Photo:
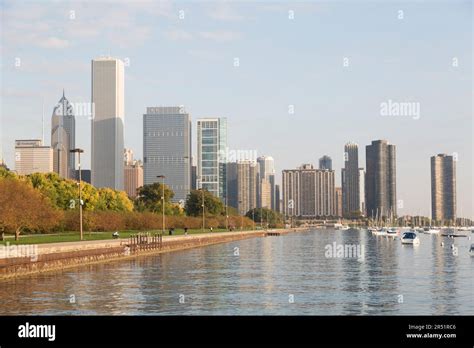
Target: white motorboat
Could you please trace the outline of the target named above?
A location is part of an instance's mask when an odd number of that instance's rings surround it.
[[[338,223],[334,225],[334,228],[337,230],[348,230],[351,228],[347,225],[345,225]]]
[[[398,237],[399,233],[399,230],[397,228],[393,227],[391,228],[389,228],[386,232],[386,236],[394,238]]]
[[[380,228],[376,230],[373,234],[377,236],[386,236],[387,234],[387,230],[389,229],[385,228]]]
[[[425,227],[424,229],[424,233],[429,234],[438,234],[440,233],[440,229],[437,229],[433,227]]]
[[[403,233],[401,239],[401,243],[404,244],[418,245],[420,242],[420,240],[417,235],[414,231],[408,231]]]

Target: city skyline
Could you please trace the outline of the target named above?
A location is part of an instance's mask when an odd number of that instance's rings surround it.
[[[308,162],[316,163],[322,154],[331,155],[336,173],[336,186],[340,185],[339,171],[343,163],[341,147],[348,141],[357,142],[362,148],[373,139],[388,139],[397,146],[397,197],[405,202],[398,215],[429,215],[431,203],[430,174],[430,157],[436,153],[457,154],[458,216],[472,217],[472,121],[470,111],[469,78],[471,71],[469,64],[471,53],[464,47],[470,35],[462,33],[469,23],[459,19],[458,11],[470,11],[470,6],[463,2],[456,2],[450,8],[438,3],[429,7],[424,22],[435,33],[438,18],[446,16],[452,25],[449,29],[457,39],[449,41],[451,37],[422,34],[411,39],[443,40],[444,49],[451,48],[452,56],[440,55],[436,47],[430,47],[430,55],[415,46],[413,55],[419,54],[427,58],[423,63],[410,60],[411,56],[393,47],[383,54],[368,50],[370,55],[348,44],[334,26],[334,48],[324,41],[318,40],[327,53],[313,64],[304,64],[312,78],[299,83],[291,82],[302,72],[298,69],[286,69],[281,79],[272,74],[282,61],[278,59],[279,54],[293,62],[299,61],[292,55],[305,52],[314,54],[315,48],[288,44],[289,33],[282,35],[280,46],[289,47],[293,53],[271,49],[262,61],[249,50],[260,42],[267,46],[262,36],[251,36],[257,31],[256,22],[245,17],[245,5],[225,4],[231,13],[241,14],[237,26],[250,22],[249,26],[238,39],[229,34],[219,41],[209,39],[211,31],[236,29],[235,22],[213,19],[206,30],[204,23],[190,24],[185,18],[207,18],[218,12],[216,4],[197,10],[190,4],[183,5],[186,15],[183,23],[176,19],[180,5],[150,12],[163,20],[161,31],[150,33],[150,39],[159,38],[167,47],[185,53],[172,65],[166,56],[153,74],[145,74],[150,65],[140,54],[148,45],[138,46],[138,54],[132,55],[129,47],[113,46],[112,55],[130,59],[125,76],[127,86],[125,100],[125,146],[133,149],[137,157],[141,159],[140,117],[146,105],[174,105],[185,105],[194,120],[209,115],[227,115],[230,149],[257,150],[259,154],[271,155],[276,161],[276,183],[281,183],[281,171]],[[5,63],[2,67],[6,83],[2,93],[2,147],[8,166],[13,167],[15,139],[32,139],[40,137],[42,99],[47,110],[54,105],[63,86],[69,93],[71,102],[90,102],[90,82],[84,69],[90,60],[102,53],[96,46],[105,41],[94,39],[95,45],[82,51],[78,58],[71,59],[78,69],[62,71],[67,65],[58,56],[50,62],[38,61],[56,80],[45,90],[41,74],[29,57],[40,52],[64,52],[63,48],[35,48],[23,53],[10,41],[6,41],[5,62],[13,62],[19,54],[23,63],[19,68]],[[282,25],[294,34],[303,33],[282,23],[291,23],[318,29],[311,21],[316,15],[326,26],[330,20],[343,21],[354,8],[347,4],[343,7],[327,4],[308,4],[304,9],[295,4],[295,21],[288,22],[288,4],[272,10],[255,4],[254,18],[259,18],[271,28]],[[372,15],[365,14],[371,21],[367,26],[393,19],[386,25],[387,31],[405,24],[411,35],[424,6],[408,3],[404,8],[407,16],[403,22],[396,21],[397,6],[383,5]],[[380,116],[379,105],[386,101],[405,101],[412,97],[421,104],[421,118]],[[77,145],[86,149],[83,168],[90,168],[90,149],[87,145],[88,132],[85,127],[90,121],[81,115],[78,119]],[[232,82],[235,89],[242,91],[249,88],[253,97],[239,97],[235,102],[219,89],[218,80],[225,87]],[[163,76],[164,68],[175,78],[175,82],[162,77],[169,88],[156,90],[152,93],[136,86],[143,85],[156,88],[155,76]],[[191,96],[192,91],[178,88],[185,77],[190,81],[200,80],[203,88],[196,98]],[[332,83],[327,90],[316,89],[297,96],[315,77]],[[43,12],[33,14],[50,22],[60,9],[69,16],[69,8],[61,4],[47,15]],[[364,93],[353,89],[366,78],[375,86]],[[84,8],[78,4],[76,11],[78,21],[86,20],[85,12],[99,7]],[[435,93],[430,87],[432,73],[444,82]],[[410,74],[394,75],[393,64],[408,67]],[[71,32],[62,32],[70,46],[81,40]],[[129,17],[133,24],[145,14],[136,9]],[[199,47],[215,53],[215,57],[196,54]],[[16,83],[31,82],[27,90],[19,91]],[[4,11],[21,12],[16,5],[10,3]],[[208,82],[203,77],[204,72],[208,73],[211,65],[215,69]],[[363,43],[373,43],[378,37],[370,33]],[[379,85],[387,77],[395,81],[393,86]],[[121,5],[113,14],[126,13],[127,5]],[[291,86],[280,90],[272,88],[268,83]],[[21,129],[16,125],[14,115],[22,115]],[[190,68],[192,61],[205,70],[199,72]],[[252,74],[261,82],[249,87]],[[327,105],[319,101],[314,92],[328,100]],[[350,57],[347,69],[342,64],[344,56]],[[458,57],[459,66],[453,68],[452,57]],[[22,101],[29,92],[31,102],[26,105]],[[324,125],[325,136],[318,131],[317,124]],[[375,77],[382,71],[387,74],[381,81]],[[358,163],[366,162],[361,148]],[[190,47],[182,43],[192,43],[194,53],[189,54]],[[331,92],[336,85],[340,90],[337,96]],[[65,28],[69,18],[56,26]],[[342,106],[351,102],[350,113]],[[7,21],[4,28],[8,31],[12,23]],[[234,66],[234,58],[239,58],[239,67]],[[193,81],[189,87],[194,91],[196,86]],[[275,62],[266,68],[262,68],[268,62]],[[229,49],[231,54],[218,53]],[[50,129],[47,118],[45,129]],[[181,75],[173,72],[183,69]],[[255,52],[262,55],[262,48]],[[186,33],[193,37],[186,39]]]

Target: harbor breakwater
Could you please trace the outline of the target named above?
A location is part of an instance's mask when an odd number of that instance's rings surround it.
[[[240,240],[249,238],[271,236],[307,230],[303,228],[295,228],[291,229],[276,229],[268,231],[262,230],[226,232],[218,232],[176,236],[164,236],[157,239],[152,236],[136,240],[132,238],[95,241],[72,242],[41,244],[35,245],[34,255],[24,255],[4,257],[0,257],[0,280],[3,280],[46,272],[58,271],[73,267],[109,261],[118,260],[181,250],[203,246]]]

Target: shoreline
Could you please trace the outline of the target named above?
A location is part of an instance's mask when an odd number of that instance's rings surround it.
[[[35,245],[37,253],[34,260],[30,257],[22,257],[0,258],[0,281],[9,280],[49,272],[56,272],[75,267],[114,261],[132,259],[141,256],[148,256],[200,247],[258,237],[272,236],[305,231],[310,228],[284,228],[282,229],[223,232],[212,232],[200,234],[169,236],[164,236],[159,244],[154,243],[130,245],[130,238],[106,240],[69,242],[63,242],[47,244],[39,244]]]

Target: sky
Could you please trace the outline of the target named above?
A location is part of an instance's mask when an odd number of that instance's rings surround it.
[[[440,153],[454,154],[457,159],[458,216],[473,217],[473,168],[472,1],[308,1],[302,2],[226,1],[1,1],[1,115],[0,122],[1,152],[8,166],[14,169],[14,139],[41,138],[43,106],[44,114],[45,144],[50,145],[51,114],[64,89],[67,98],[74,103],[90,103],[91,89],[91,59],[108,55],[125,60],[125,146],[132,149],[137,159],[142,159],[142,117],[147,107],[183,105],[192,117],[194,131],[198,117],[228,117],[228,151],[251,151],[274,157],[278,183],[282,170],[294,168],[304,163],[316,164],[323,155],[331,155],[339,187],[344,144],[351,141],[359,144],[359,167],[365,167],[365,148],[372,140],[385,139],[397,146],[397,198],[403,202],[398,214],[430,214],[430,156]],[[76,145],[85,149],[83,169],[90,166],[90,118],[79,115],[76,120]],[[403,105],[413,106],[398,115],[395,108]],[[388,116],[381,111],[383,105],[392,105]],[[196,146],[193,135],[193,153]]]

